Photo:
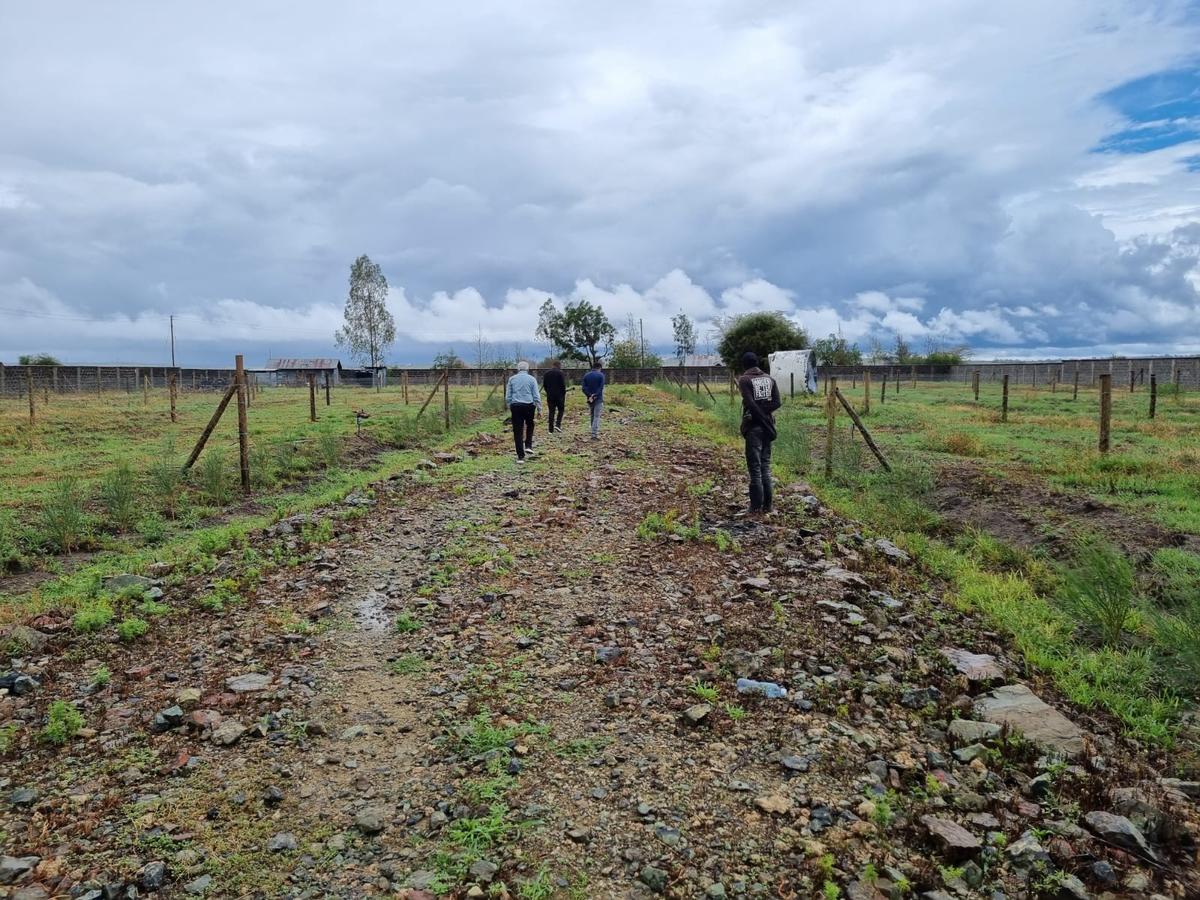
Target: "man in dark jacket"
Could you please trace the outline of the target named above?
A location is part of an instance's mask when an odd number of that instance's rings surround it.
[[[552,364],[552,368],[544,373],[542,385],[547,397],[548,405],[548,429],[551,434],[557,431],[561,432],[567,390],[565,377],[561,367],[561,361],[556,359]]]
[[[743,371],[738,383],[742,399],[742,413],[741,432],[744,438],[749,481],[750,511],[754,513],[772,511],[773,492],[770,468],[772,442],[777,438],[773,414],[781,405],[779,389],[774,379],[758,367],[758,357],[752,352],[745,352],[741,359]]]

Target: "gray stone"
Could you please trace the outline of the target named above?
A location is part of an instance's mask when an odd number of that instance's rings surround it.
[[[989,722],[982,722],[964,719],[955,719],[950,724],[947,734],[955,744],[962,745],[987,742],[998,738],[1002,732],[1002,726]]]
[[[904,551],[899,548],[892,542],[885,539],[878,539],[873,542],[875,549],[886,557],[899,562],[907,562],[910,556]]]
[[[154,717],[152,725],[155,730],[160,731],[166,731],[177,727],[183,724],[185,716],[184,710],[179,705],[174,705],[158,712]]]
[[[298,842],[296,838],[293,834],[286,832],[280,832],[271,837],[266,844],[266,849],[271,852],[288,852],[298,850]]]
[[[271,676],[264,673],[251,672],[228,678],[225,683],[227,688],[235,693],[242,693],[260,691],[266,689],[272,681]]]
[[[184,889],[187,893],[195,895],[201,895],[206,893],[212,884],[213,880],[212,876],[205,874],[186,884]]]
[[[211,738],[212,742],[220,746],[231,746],[237,743],[247,731],[247,728],[239,723],[231,720],[223,723],[216,729],[212,733]]]
[[[1084,750],[1083,733],[1078,727],[1059,712],[1041,700],[1026,685],[1018,684],[1001,687],[975,700],[974,714],[982,720],[1004,726],[1022,734],[1029,740],[1069,756],[1079,756]]]
[[[14,625],[8,631],[5,637],[23,651],[38,653],[44,649],[50,640],[49,636],[35,629],[25,625]]]
[[[153,892],[161,889],[165,883],[167,874],[167,864],[162,861],[153,861],[142,867],[138,874],[138,883],[144,890]]]
[[[361,810],[356,814],[354,822],[356,827],[365,834],[372,835],[381,833],[385,828],[390,816],[387,810],[377,807],[369,807]]]
[[[470,876],[479,883],[488,884],[492,882],[499,870],[499,866],[494,863],[484,859],[474,861],[468,870]]]
[[[988,654],[977,654],[961,648],[942,648],[941,652],[945,657],[958,672],[966,677],[969,682],[987,682],[1001,680],[1005,677],[1004,672],[994,657]]]
[[[1025,832],[1019,839],[1008,846],[1006,852],[1014,867],[1020,869],[1029,869],[1050,864],[1050,856],[1031,832]]]
[[[1127,818],[1110,813],[1099,811],[1091,811],[1084,816],[1084,824],[1100,839],[1119,848],[1139,854],[1146,858],[1157,860],[1157,854],[1149,845],[1141,831]]]
[[[31,806],[37,801],[39,794],[37,790],[33,788],[20,788],[13,791],[9,799],[10,803],[14,806],[19,807],[26,807]]]
[[[697,725],[704,721],[711,713],[714,708],[708,704],[696,704],[687,708],[683,714],[684,719],[691,725]]]
[[[1082,882],[1074,875],[1067,874],[1059,881],[1055,900],[1088,900],[1091,896]]]
[[[430,870],[416,870],[410,874],[405,883],[407,887],[417,890],[425,890],[432,886],[437,879],[437,873]]]
[[[7,856],[0,856],[0,884],[13,884],[29,875],[40,862],[41,858],[37,856],[15,857]]]
[[[809,771],[811,763],[807,757],[792,755],[785,755],[780,760],[781,765],[787,770],[801,773]]]
[[[856,880],[848,883],[845,888],[845,897],[849,900],[884,900],[883,894],[872,884],[865,881]]]
[[[15,888],[8,896],[8,900],[47,900],[51,896],[45,887],[39,884],[31,884],[31,885]]]
[[[988,750],[983,744],[973,744],[962,748],[954,750],[952,754],[956,760],[962,763],[969,763],[978,758],[986,756]]]
[[[102,583],[105,590],[112,591],[119,591],[131,587],[139,587],[145,589],[151,588],[156,583],[153,579],[142,576],[127,573],[103,577]]]
[[[41,686],[39,681],[31,676],[20,672],[10,672],[0,676],[0,689],[4,689],[14,696],[20,697],[32,694]]]
[[[668,881],[668,872],[649,865],[643,868],[639,876],[639,880],[650,890],[654,893],[665,893]]]
[[[719,882],[715,882],[706,889],[706,896],[712,900],[723,900],[727,895],[725,886]]]
[[[952,862],[966,859],[982,848],[980,839],[952,820],[925,814],[920,820],[927,829],[944,856]]]

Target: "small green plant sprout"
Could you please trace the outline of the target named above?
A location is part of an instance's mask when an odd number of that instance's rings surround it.
[[[106,686],[111,682],[111,673],[107,666],[101,664],[93,673],[89,682],[92,687],[99,688]]]
[[[114,616],[113,608],[105,597],[88,599],[80,603],[73,617],[72,623],[75,631],[84,634],[99,631],[110,623]]]
[[[878,879],[878,872],[873,862],[868,862],[862,871],[862,880],[873,885]]]
[[[747,712],[745,708],[739,705],[731,703],[726,703],[724,707],[725,711],[733,721],[739,721],[743,719],[747,716]]]
[[[402,634],[412,633],[421,629],[422,625],[421,621],[412,614],[406,611],[396,617],[394,625],[395,631]]]
[[[691,693],[698,698],[709,703],[715,703],[719,698],[719,693],[716,687],[704,683],[698,680],[694,680],[690,687]]]
[[[720,660],[722,655],[722,650],[720,646],[714,643],[709,645],[703,652],[702,657],[706,662],[716,662]]]
[[[146,634],[149,628],[148,624],[145,620],[135,617],[129,617],[118,623],[116,630],[120,639],[125,642],[131,642]]]
[[[19,727],[14,721],[0,727],[0,755],[5,755],[14,746]]]
[[[423,659],[415,654],[407,654],[392,661],[389,665],[389,670],[393,673],[399,675],[408,675],[421,673],[425,668],[425,663]]]
[[[894,804],[896,799],[894,792],[889,791],[883,796],[874,799],[874,809],[871,816],[872,822],[881,833],[887,830],[894,820],[895,816]]]
[[[121,531],[128,531],[136,522],[140,513],[136,487],[136,480],[132,469],[128,462],[123,461],[103,477],[100,484],[100,500],[109,519]]]
[[[826,880],[823,885],[822,894],[824,900],[838,900],[841,896],[841,891],[837,884],[830,880]]]
[[[826,880],[831,880],[835,864],[835,857],[830,853],[826,853],[819,858],[817,864],[819,870]]]
[[[49,707],[47,723],[42,732],[42,739],[49,743],[60,746],[66,743],[77,734],[84,724],[83,716],[74,706],[64,700],[56,700]]]

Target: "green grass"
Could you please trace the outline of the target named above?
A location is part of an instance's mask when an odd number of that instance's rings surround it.
[[[949,537],[932,503],[941,464],[967,456],[1003,472],[1035,474],[1066,490],[1091,494],[1183,530],[1193,514],[1200,534],[1200,452],[1193,447],[1200,429],[1200,395],[1186,395],[1179,404],[1159,402],[1160,419],[1148,423],[1141,408],[1145,397],[1114,397],[1114,453],[1104,459],[1095,450],[1094,392],[1072,403],[1068,394],[1012,392],[1009,423],[1002,426],[992,406],[997,398],[984,387],[979,408],[970,402],[969,384],[908,386],[880,407],[875,394],[867,423],[894,469],[885,473],[849,431],[845,413],[839,415],[830,477],[814,454],[823,452],[823,397],[788,400],[777,417],[780,435],[772,460],[778,477],[805,477],[829,507],[896,541],[930,571],[948,582],[953,603],[982,615],[991,626],[1008,634],[1032,666],[1048,674],[1074,702],[1111,711],[1135,738],[1162,745],[1172,744],[1181,708],[1179,691],[1197,692],[1193,666],[1200,667],[1200,613],[1184,615],[1200,574],[1200,558],[1180,551],[1158,551],[1147,577],[1170,616],[1144,609],[1143,586],[1118,553],[1081,549],[1074,558],[1049,560],[1006,545],[987,533],[968,530]],[[724,400],[698,399],[694,392],[677,406],[685,432],[718,444],[738,445],[737,421]],[[655,520],[645,530],[662,530]]]
[[[65,744],[78,733],[84,724],[84,719],[77,709],[68,702],[61,700],[54,700],[49,707],[47,723],[43,729],[41,735],[43,740],[54,745],[61,745]]]

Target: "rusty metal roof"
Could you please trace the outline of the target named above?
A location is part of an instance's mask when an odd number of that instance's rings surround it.
[[[267,366],[267,370],[341,370],[341,362],[336,358],[281,358],[269,360]]]

